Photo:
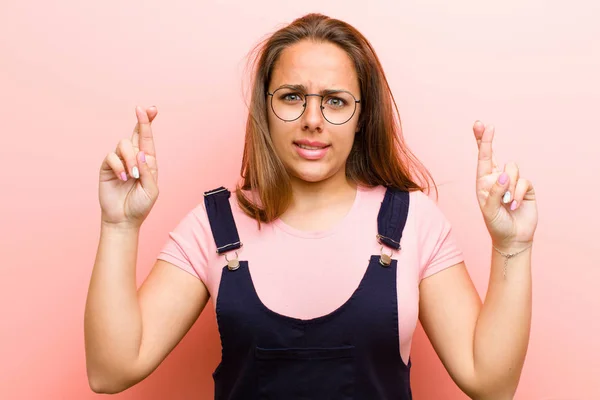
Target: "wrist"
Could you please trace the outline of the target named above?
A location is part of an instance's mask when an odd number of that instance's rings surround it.
[[[129,234],[133,233],[137,234],[140,230],[140,225],[129,223],[131,222],[124,222],[116,223],[101,221],[101,231],[103,232],[110,233]]]
[[[515,254],[523,252],[531,248],[533,244],[533,241],[529,241],[525,242],[508,242],[498,243],[492,242],[493,248],[499,252],[506,254]]]

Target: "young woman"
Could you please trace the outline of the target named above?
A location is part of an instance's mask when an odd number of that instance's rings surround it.
[[[101,164],[99,198],[102,212],[101,237],[90,284],[85,317],[85,339],[89,383],[94,392],[120,393],[148,376],[185,335],[212,296],[222,343],[222,361],[214,373],[215,399],[410,399],[410,345],[418,317],[436,351],[454,381],[470,397],[480,399],[509,399],[516,390],[527,349],[531,310],[531,248],[538,219],[533,187],[513,162],[499,170],[492,153],[493,127],[475,121],[473,132],[479,148],[476,194],[493,246],[489,286],[483,305],[472,283],[447,219],[427,194],[433,179],[403,143],[396,106],[378,58],[368,41],[348,23],[311,13],[278,31],[258,47],[242,165],[242,181],[233,194],[224,187],[207,190],[203,200],[175,227],[144,284],[136,291],[135,271],[139,232],[158,195],[156,154],[150,125],[158,109],[136,107],[137,123],[131,139],[123,139]]]

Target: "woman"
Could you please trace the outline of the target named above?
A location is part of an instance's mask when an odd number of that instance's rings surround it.
[[[312,13],[276,32],[258,48],[242,168],[242,182],[233,196],[225,187],[207,191],[203,200],[175,227],[149,276],[136,293],[135,270],[139,230],[158,196],[156,155],[150,126],[158,110],[136,108],[138,123],[130,140],[125,138],[103,162],[100,173],[101,237],[90,285],[85,317],[86,356],[90,386],[95,392],[112,393],[122,391],[147,377],[186,334],[212,295],[222,344],[222,361],[214,374],[216,399],[410,399],[410,343],[418,316],[440,359],[457,385],[471,398],[496,399],[512,398],[518,383],[528,343],[531,309],[531,249],[537,218],[534,190],[513,162],[498,170],[492,155],[493,128],[477,121],[473,128],[479,151],[476,192],[493,247],[489,288],[483,305],[471,281],[447,220],[424,192],[432,179],[402,141],[397,110],[381,66],[369,42],[347,23]]]

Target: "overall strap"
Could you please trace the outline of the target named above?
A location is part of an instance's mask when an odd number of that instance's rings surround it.
[[[409,192],[391,188],[387,188],[384,198],[377,217],[378,233],[377,238],[380,243],[389,247],[397,250],[401,248],[400,243],[402,233],[406,223],[409,207]]]
[[[229,201],[231,195],[230,191],[223,187],[221,187],[208,191],[204,193],[204,199],[207,213],[217,249],[217,253],[221,254],[233,250],[238,249],[242,246],[234,219]]]

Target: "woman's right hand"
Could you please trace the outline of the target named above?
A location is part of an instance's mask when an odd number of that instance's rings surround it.
[[[103,224],[139,228],[148,215],[158,196],[159,192],[157,183],[158,173],[151,123],[158,113],[156,107],[151,107],[146,110],[138,106],[136,110],[137,122],[131,138],[123,138],[118,144],[115,150],[106,156],[101,166],[99,176],[99,198]]]

